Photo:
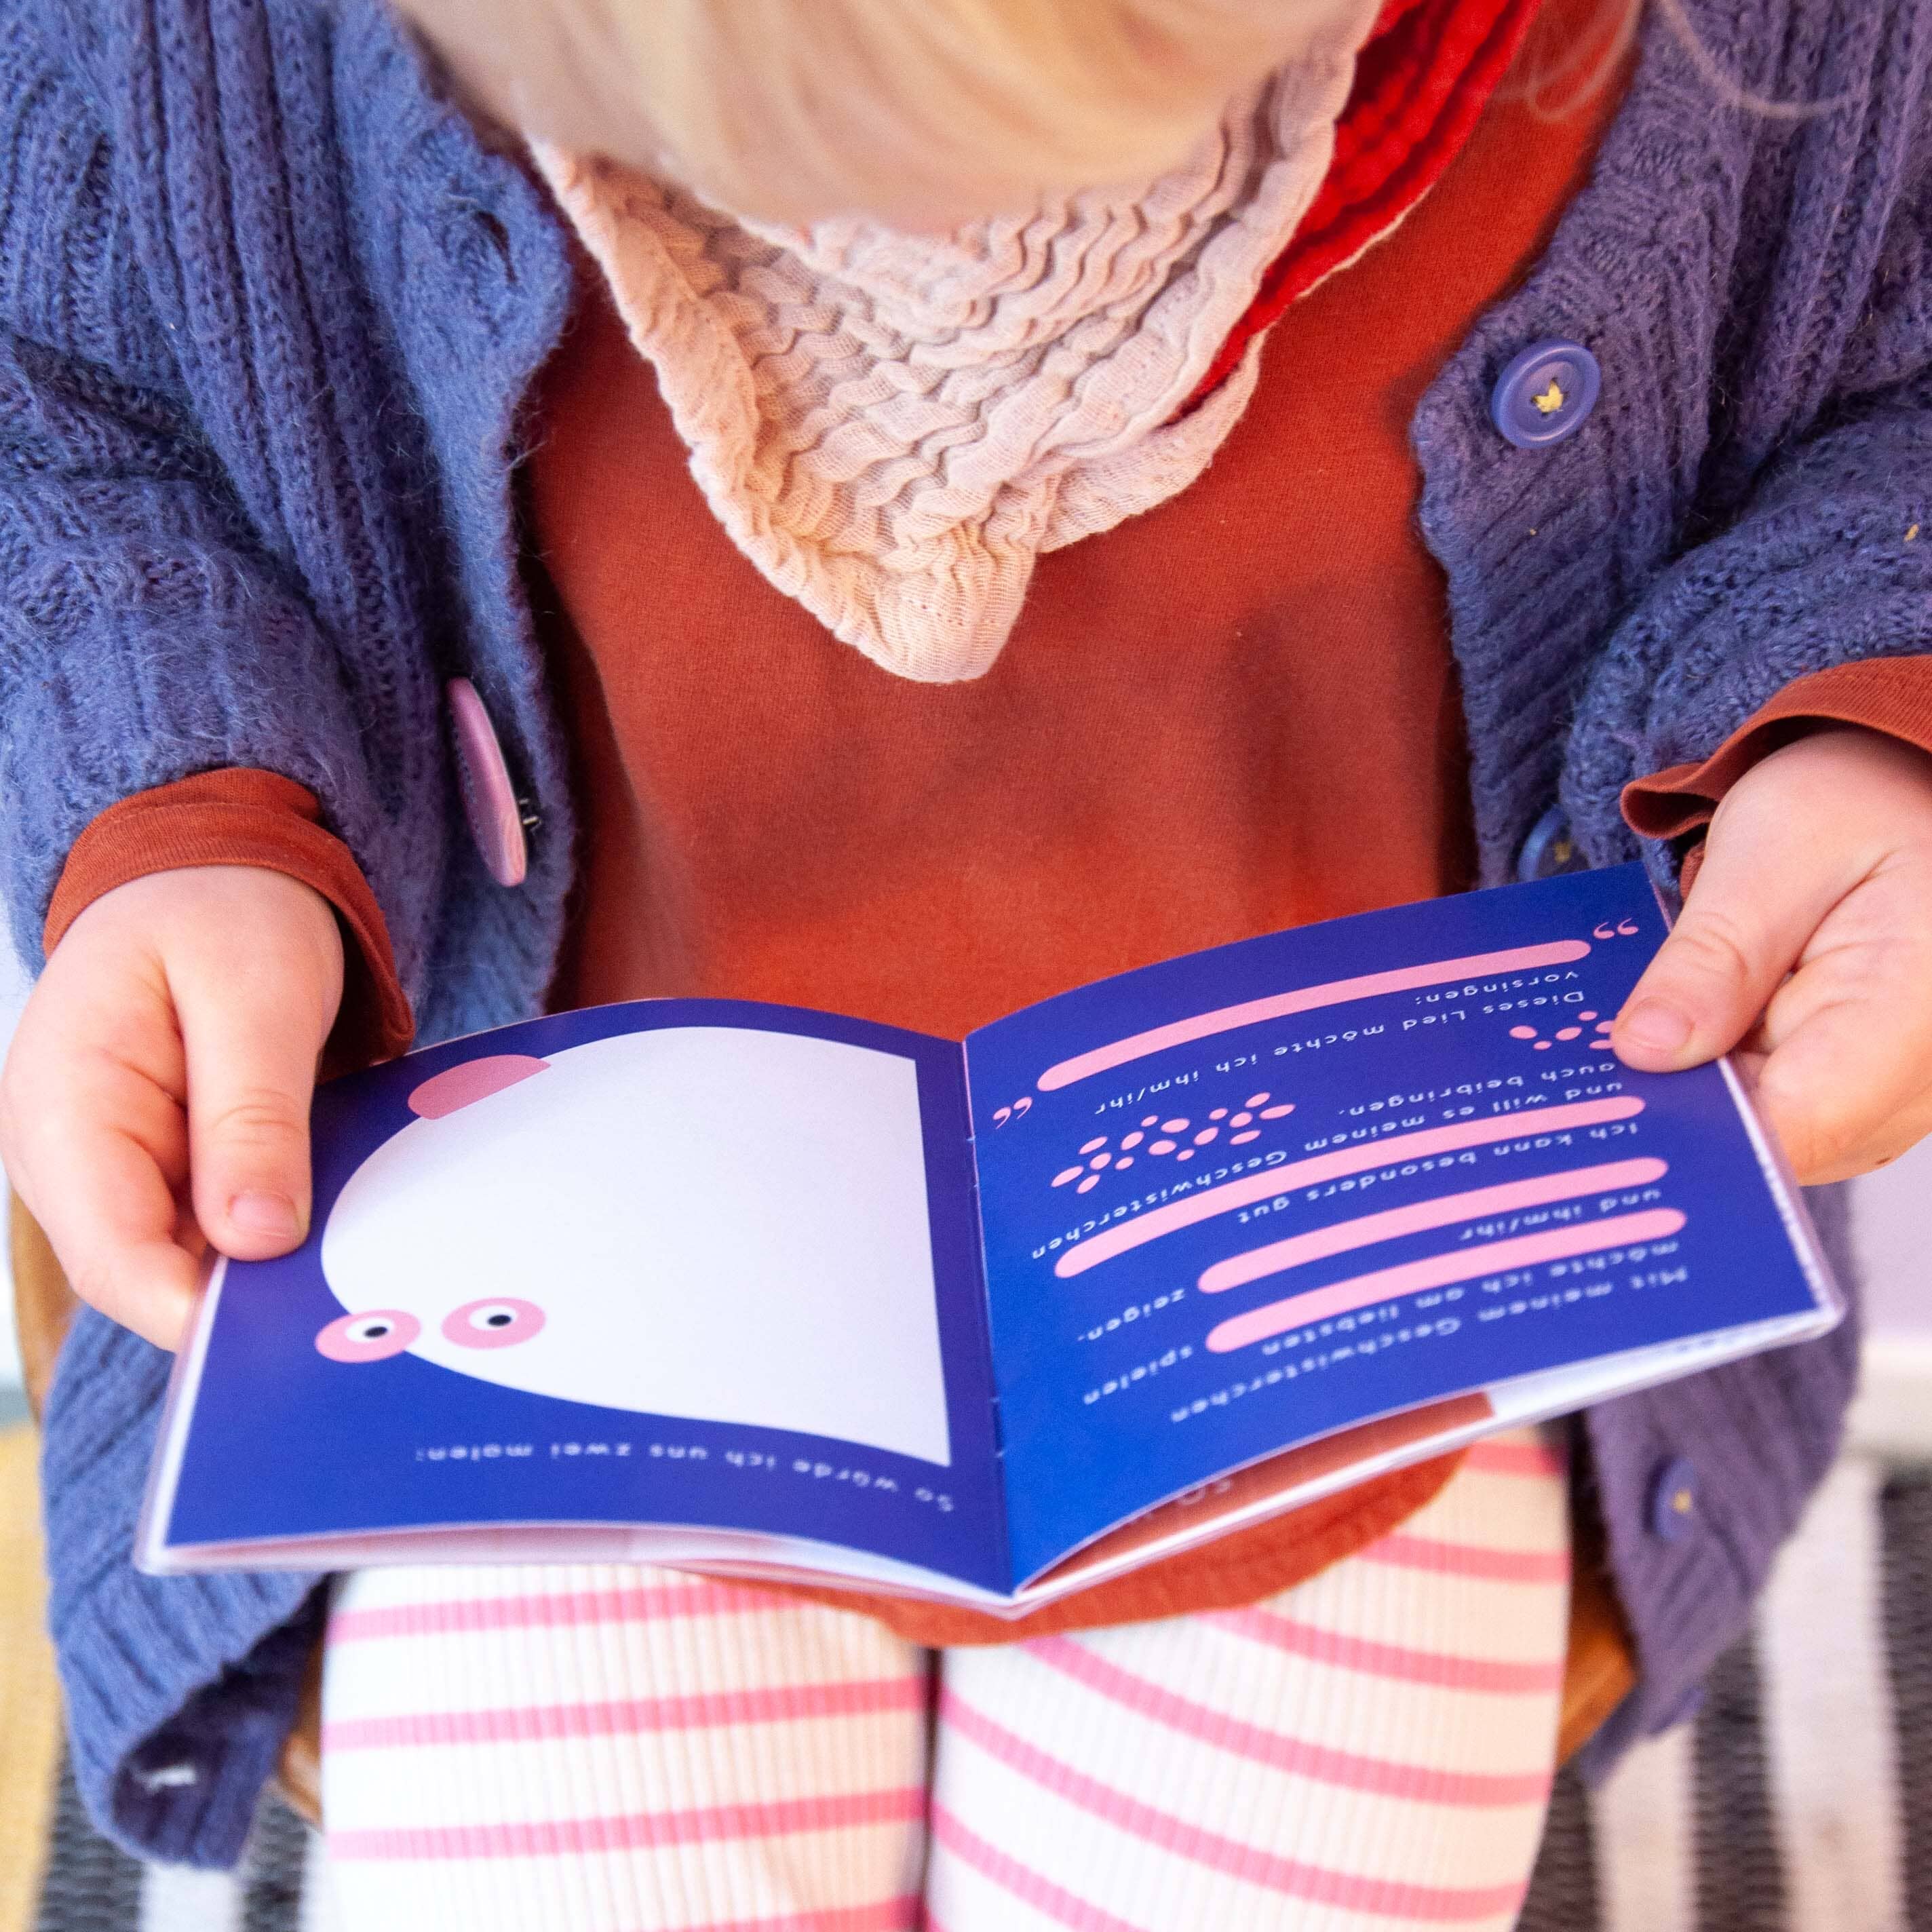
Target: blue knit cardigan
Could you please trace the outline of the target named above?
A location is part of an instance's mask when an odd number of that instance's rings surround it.
[[[94,815],[128,794],[216,766],[272,768],[310,787],[374,882],[427,1040],[537,1011],[557,951],[574,851],[568,765],[518,578],[513,488],[520,401],[566,319],[573,272],[558,221],[514,158],[484,146],[376,0],[0,0],[0,880],[28,959],[66,852]],[[1528,283],[1484,318],[1425,397],[1414,422],[1425,537],[1447,573],[1484,877],[1506,878],[1527,829],[1559,798],[1594,862],[1630,856],[1617,796],[1625,779],[1707,752],[1792,677],[1850,658],[1932,650],[1932,8],[1916,0],[1687,0],[1703,44],[1750,93],[1820,110],[1767,114],[1724,93],[1658,19],[1594,172]],[[44,1436],[52,1610],[80,1787],[122,1843],[178,1861],[232,1862],[291,1717],[315,1616],[314,1579],[283,1575],[149,1580],[130,1567],[130,1534],[167,1363],[132,1336],[83,1315],[60,1364]],[[1833,1453],[1855,1366],[1850,1330],[1592,1411],[1589,1461],[1642,1680],[1593,1748],[1595,1763],[1682,1713],[1714,1656],[1738,1634],[1771,1559]],[[540,824],[526,886],[495,888],[462,835],[438,692],[459,673],[480,687]],[[1584,430],[1556,448],[1516,451],[1490,427],[1489,386],[1515,350],[1550,335],[1583,340],[1602,362],[1604,400]],[[1664,1541],[1649,1526],[1656,1472],[1676,1456],[1694,1465],[1700,1502],[1691,1533]]]

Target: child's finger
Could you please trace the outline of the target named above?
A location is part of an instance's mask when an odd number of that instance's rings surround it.
[[[1748,1033],[1816,928],[1852,883],[1823,842],[1795,840],[1767,814],[1754,812],[1714,826],[1701,868],[1677,923],[1617,1018],[1612,1039],[1619,1058],[1640,1070],[1667,1072],[1700,1064],[1730,1049]]]
[[[302,1015],[315,1004],[290,998],[272,973],[225,984],[205,981],[175,989],[186,1060],[192,1188],[196,1219],[213,1246],[237,1258],[259,1259],[280,1255],[297,1244],[308,1230],[310,1201],[308,1117],[323,1028]]]
[[[1837,907],[1808,944],[1799,968],[1773,995],[1753,1045],[1761,1051],[1755,1090],[1760,1105],[1802,1179],[1810,1184],[1846,1178],[1897,1156],[1932,1127],[1932,926],[1926,915],[1932,882],[1924,864],[1901,860],[1882,868]]]
[[[1886,1005],[1862,992],[1854,996],[1815,1001],[1802,1022],[1784,1036],[1763,1060],[1755,1083],[1755,1100],[1801,1181],[1808,1186],[1850,1178],[1898,1156],[1932,1130],[1932,1039],[1902,1037],[1894,1028],[1874,1023]]]
[[[177,1347],[192,1311],[200,1264],[176,1240],[179,1210],[174,1192],[154,1153],[100,1113],[82,1105],[44,1117],[36,1134],[34,1157],[27,1172],[16,1178],[24,1198],[46,1234],[76,1294],[110,1318],[165,1349]]]

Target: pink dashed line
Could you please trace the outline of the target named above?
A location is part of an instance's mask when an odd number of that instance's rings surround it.
[[[1478,1278],[1484,1275],[1669,1237],[1682,1228],[1686,1218],[1678,1210],[1660,1209],[1606,1219],[1524,1237],[1478,1245],[1372,1272],[1267,1304],[1217,1324],[1206,1338],[1210,1352],[1230,1352],[1310,1322],[1326,1320],[1410,1293]]]
[[[1064,1252],[1055,1265],[1055,1275],[1064,1280],[1174,1231],[1292,1190],[1385,1165],[1512,1139],[1630,1118],[1643,1111],[1644,1102],[1633,1096],[1621,1096],[1428,1129],[1313,1156],[1231,1181],[1102,1231]]]
[[[1417,1232],[1616,1190],[1645,1186],[1664,1178],[1668,1164],[1653,1157],[1597,1165],[1451,1194],[1342,1221],[1256,1247],[1216,1262],[1202,1272],[1197,1285],[1204,1293],[1220,1293],[1311,1262]]]
[[[1052,1090],[1164,1049],[1275,1018],[1388,994],[1498,974],[1570,963],[1586,956],[1592,950],[1588,941],[1570,940],[1444,961],[1324,983],[1218,1009],[1124,1038],[1049,1066],[1036,1083],[1042,1090]]]

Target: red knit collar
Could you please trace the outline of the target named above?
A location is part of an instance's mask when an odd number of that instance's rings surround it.
[[[1389,0],[1360,53],[1352,91],[1336,126],[1334,154],[1322,190],[1186,406],[1190,408],[1234,369],[1252,339],[1277,320],[1288,305],[1396,224],[1438,179],[1460,149],[1523,40],[1542,0]]]

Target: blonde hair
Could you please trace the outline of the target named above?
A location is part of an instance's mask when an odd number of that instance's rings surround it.
[[[1149,178],[1180,160],[1236,95],[1312,42],[1361,19],[1366,0],[405,0],[488,108],[524,133],[674,173],[718,204],[738,212],[796,220],[852,208],[939,219],[1026,206],[1040,194]]]
[[[853,209],[928,226],[1031,206],[1041,194],[1148,179],[1180,160],[1238,92],[1305,49],[1366,25],[1370,0],[401,0],[486,111],[516,131],[678,178],[719,206],[742,214],[798,221]],[[1540,23],[1511,90],[1551,119],[1576,112],[1622,70],[1646,6],[1655,7],[1720,103],[1775,118],[1809,119],[1843,103],[1771,101],[1741,86],[1700,39],[1680,0],[1606,0],[1580,32],[1568,15]]]

